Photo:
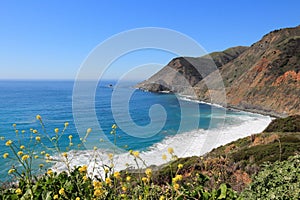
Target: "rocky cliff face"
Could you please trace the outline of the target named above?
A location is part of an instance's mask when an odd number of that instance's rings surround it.
[[[178,86],[173,88],[174,84],[180,84],[178,77],[174,76],[170,77],[169,72],[164,69],[171,68],[180,74],[192,88],[198,99],[209,102],[221,104],[227,106],[252,111],[266,113],[278,116],[296,114],[300,114],[300,26],[293,28],[289,28],[273,31],[266,35],[259,41],[255,43],[248,48],[242,47],[232,48],[225,51],[209,54],[219,70],[214,72],[209,70],[201,76],[195,72],[201,70],[205,72],[206,67],[211,65],[211,62],[203,62],[209,60],[206,56],[200,58],[196,58],[191,62],[184,63],[185,58],[175,58],[164,68],[159,72],[146,81],[138,85],[139,88],[155,92],[163,90],[170,89],[175,92],[182,93],[183,89]],[[215,94],[213,99],[211,95],[219,92],[211,86],[219,84],[213,75],[219,72],[223,79],[226,92],[226,102]],[[151,88],[152,83],[161,84],[166,88]],[[209,88],[206,83],[209,83]]]
[[[168,63],[168,65],[147,80],[140,83],[136,86],[137,88],[153,92],[164,92],[162,91],[174,92],[184,94],[190,94],[190,89],[198,83],[205,77],[213,71],[234,59],[247,49],[247,47],[240,46],[238,47],[231,48],[221,52],[215,52],[205,56],[196,58],[192,57],[181,57],[175,58]]]
[[[222,66],[220,70],[226,89],[227,97],[227,105],[233,107],[253,111],[266,113],[280,116],[300,113],[300,30],[300,26],[297,27],[278,30],[272,32],[266,35],[259,41],[254,44],[239,56],[235,59]],[[198,97],[209,102],[210,96],[210,92],[205,85],[204,80],[193,87],[197,90]]]

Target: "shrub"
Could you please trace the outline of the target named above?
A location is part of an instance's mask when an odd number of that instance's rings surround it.
[[[247,199],[278,199],[293,199],[297,200],[300,199],[300,155],[290,157],[288,160],[282,162],[278,161],[272,164],[268,163],[264,165],[263,169],[255,176],[253,182],[251,183],[249,188],[242,192],[241,196]]]

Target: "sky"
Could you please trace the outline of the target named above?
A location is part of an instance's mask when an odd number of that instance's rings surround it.
[[[300,0],[277,1],[271,0],[206,1],[192,0],[186,1],[168,0],[153,0],[149,1],[133,0],[124,1],[120,0],[103,1],[81,0],[51,0],[39,1],[29,0],[25,1],[7,0],[0,0],[0,79],[53,79],[58,80],[63,79],[70,80],[75,79],[82,64],[92,51],[100,44],[109,38],[119,33],[133,29],[147,27],[157,27],[171,29],[186,35],[200,44],[207,52],[220,51],[230,47],[241,45],[248,46],[257,41],[264,35],[273,30],[281,28],[296,26],[300,24]],[[171,53],[153,50],[149,50],[142,52],[134,53],[124,56],[114,63],[105,77],[109,79],[115,79],[121,76],[133,67],[147,63],[158,63],[162,66],[168,63],[175,55]],[[144,74],[136,75],[138,79],[143,79],[155,72],[158,68],[152,69],[150,64]]]

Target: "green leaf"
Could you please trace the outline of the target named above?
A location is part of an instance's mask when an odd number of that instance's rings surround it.
[[[221,184],[220,187],[221,192],[219,197],[217,198],[220,199],[226,199],[227,188],[226,184]]]

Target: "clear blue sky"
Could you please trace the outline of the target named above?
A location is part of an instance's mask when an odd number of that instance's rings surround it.
[[[267,0],[207,1],[193,0],[189,1],[163,0],[140,1],[142,0],[96,1],[84,0],[74,1],[51,0],[45,1],[28,1],[0,0],[0,79],[73,79],[76,75],[80,65],[94,47],[109,37],[120,32],[135,28],[146,27],[161,27],[176,30],[193,38],[209,52],[223,50],[229,47],[240,45],[250,45],[261,38],[265,34],[275,29],[300,25],[300,0],[283,1]],[[157,52],[152,54],[153,61],[166,64],[173,55],[167,54],[160,57]],[[127,60],[126,63],[119,65],[125,68],[134,63]],[[114,78],[112,74],[108,78]],[[156,60],[153,55],[157,55]],[[134,56],[130,56],[133,61]]]

